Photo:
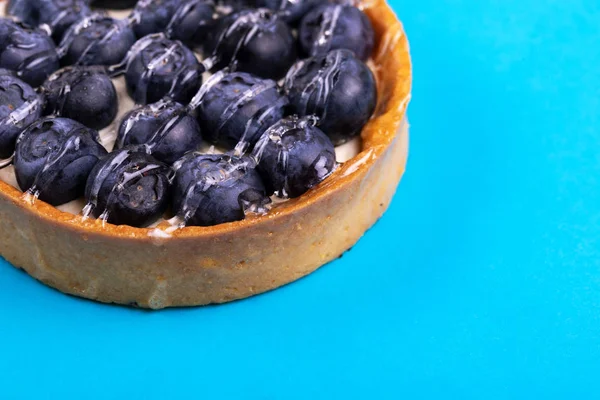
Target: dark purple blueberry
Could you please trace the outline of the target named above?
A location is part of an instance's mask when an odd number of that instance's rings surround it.
[[[291,68],[285,81],[285,90],[292,106],[293,112],[301,116],[314,115],[320,119],[319,128],[327,134],[335,145],[340,144],[359,134],[375,110],[377,99],[377,92],[375,78],[368,67],[348,50],[334,50],[323,56],[318,56],[300,61]]]
[[[14,163],[17,181],[21,189],[52,205],[60,205],[76,199],[83,196],[87,177],[99,159],[108,153],[99,142],[98,132],[70,119],[62,118],[46,117],[32,124],[22,132],[18,139],[14,159]]]
[[[32,5],[33,0],[9,0],[6,9],[6,15],[12,16],[21,21],[25,24],[29,26],[34,27],[38,25],[37,21],[39,17],[38,9]]]
[[[128,9],[133,8],[136,4],[138,0],[94,0],[91,4],[95,7],[105,9]]]
[[[281,120],[266,131],[256,145],[253,154],[259,163],[257,169],[263,178],[269,194],[275,193],[278,197],[298,197],[321,182],[332,173],[336,165],[336,159],[334,146],[326,135],[314,125],[316,121],[312,117],[299,118],[295,115]]]
[[[52,32],[52,36],[56,43],[59,43],[62,38],[63,34],[67,31],[70,26],[91,14],[91,11],[85,0],[34,0],[39,10],[39,19],[38,24],[45,24],[49,26]]]
[[[54,43],[48,35],[41,30],[32,30],[21,24],[5,18],[0,18],[0,67],[15,71],[19,77],[21,79],[34,87],[41,85],[48,76],[58,69],[59,65],[57,52]]]
[[[118,100],[115,88],[111,80],[102,68],[96,67],[77,66],[63,68],[48,78],[42,88],[46,98],[46,113],[73,119],[91,128],[99,130],[108,126],[115,119],[118,109]]]
[[[266,79],[261,79],[246,73],[239,72],[227,74],[223,72],[219,72],[211,77],[201,89],[201,96],[197,96],[192,102],[193,107],[198,102],[198,120],[205,138],[211,142],[227,148],[232,148],[240,142],[244,142],[249,146],[253,145],[267,128],[283,117],[289,100],[282,94],[274,81]]]
[[[166,96],[170,97],[176,101],[184,104],[188,103],[197,91],[202,83],[202,75],[204,68],[198,61],[193,52],[180,42],[171,40],[161,34],[148,36],[139,40],[130,53],[126,69],[126,81],[129,94],[137,104],[146,104],[156,102]]]
[[[267,9],[256,9],[254,10],[244,10],[221,18],[207,41],[207,52],[212,54],[216,57],[215,70],[231,65],[237,70],[251,73],[260,77],[278,80],[283,77],[289,68],[297,59],[296,45],[295,40],[288,25],[275,13]]]
[[[259,8],[267,8],[277,12],[285,21],[291,24],[295,24],[307,13],[318,5],[326,3],[328,0],[253,0],[252,2],[254,7]]]
[[[59,52],[62,56],[61,63],[65,65],[103,65],[108,66],[120,63],[125,57],[136,40],[135,35],[125,20],[118,20],[98,14],[94,14],[89,17],[85,18],[70,28],[64,36],[59,48]]]
[[[217,155],[190,153],[175,164],[177,170],[175,179],[173,195],[173,209],[177,217],[186,225],[203,226],[210,226],[244,219],[246,212],[259,210],[270,202],[266,194],[264,185],[256,170],[254,161],[248,157],[241,158],[225,154]]]
[[[132,13],[130,18],[133,22],[133,29],[137,37],[140,38],[150,34],[162,32],[166,29],[173,16],[184,0],[139,0],[136,5]]]
[[[70,26],[92,13],[86,1],[82,0],[12,0],[9,5],[8,10],[8,14],[16,17],[28,25],[33,27],[37,27],[43,24],[47,25],[52,33],[52,38],[58,43],[64,34]]]
[[[125,147],[139,146],[146,152],[164,163],[171,164],[188,152],[198,149],[202,139],[199,125],[195,118],[189,114],[184,106],[169,99],[165,99],[133,110],[124,116],[119,128],[118,135],[115,145],[117,149]]]
[[[84,210],[84,216],[91,215],[113,224],[143,227],[153,223],[164,214],[169,204],[170,180],[172,176],[172,169],[145,153],[127,149],[114,151],[97,163],[89,175],[85,189],[85,198],[88,203]]]
[[[35,92],[31,86],[12,75],[2,74],[0,71],[0,159],[5,159],[11,156],[14,151],[17,137],[24,128],[41,117],[43,106],[43,99]]]
[[[314,9],[304,16],[301,22],[298,34],[301,47],[305,56],[323,55],[332,50],[339,49],[347,49],[353,52],[359,59],[366,61],[371,55],[374,44],[374,30],[367,16],[357,8],[349,5],[325,4]]]
[[[215,20],[213,18],[215,11],[215,7],[213,2],[209,0],[185,0],[174,15],[166,29],[166,33],[169,38],[181,41],[191,47],[197,47],[203,45],[209,31],[213,28]]]

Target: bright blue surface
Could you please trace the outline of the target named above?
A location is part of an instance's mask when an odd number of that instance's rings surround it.
[[[0,398],[148,398],[323,399],[452,398],[469,399],[598,398],[600,357],[600,118],[600,2],[589,0],[404,0],[395,6],[409,33],[415,68],[414,96],[410,109],[412,132],[408,172],[388,213],[349,254],[301,281],[274,292],[224,306],[150,313],[80,301],[49,289],[0,261]],[[385,261],[374,262],[375,253]]]

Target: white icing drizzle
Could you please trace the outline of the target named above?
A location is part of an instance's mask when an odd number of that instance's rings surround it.
[[[95,24],[99,23],[109,19],[104,14],[94,13],[72,26],[67,32],[63,38],[57,50],[58,55],[62,58],[66,55],[76,38],[83,32],[91,27]],[[116,20],[112,20],[109,27],[102,37],[95,40],[92,40],[80,55],[74,65],[80,65],[91,51],[97,47],[104,45],[122,30],[126,25],[125,21]]]
[[[271,11],[267,9],[255,9],[244,12],[238,16],[228,28],[223,30],[218,40],[213,53],[213,59],[220,59],[220,51],[224,42],[239,29],[248,28],[237,42],[231,58],[229,67],[233,70],[236,70],[237,61],[237,57],[242,48],[250,43],[251,40],[263,29],[269,29],[269,26],[265,26],[261,25],[261,22],[266,22],[273,25],[275,21],[272,17]]]
[[[48,187],[60,172],[60,169],[52,168],[64,157],[71,151],[78,151],[80,146],[81,140],[80,136],[72,133],[61,146],[60,150],[48,158],[42,168],[35,177],[32,187],[27,190],[28,193],[33,195],[37,199],[42,191]]]
[[[115,156],[110,163],[105,164],[98,172],[96,178],[93,182],[88,201],[82,212],[83,221],[87,219],[98,205],[98,201],[99,193],[105,180],[125,162],[130,156],[131,152],[127,150],[128,151],[123,151]]]
[[[223,112],[220,118],[217,130],[220,132],[227,123],[232,118],[236,111],[253,99],[257,96],[269,90],[277,87],[277,85],[274,81],[270,80],[263,80],[256,84],[255,84],[245,91],[236,99],[236,101],[228,105],[226,109]]]
[[[111,76],[116,76],[125,73],[130,64],[135,58],[139,54],[156,40],[164,39],[165,35],[161,33],[148,35],[136,41],[129,51],[125,57],[122,62],[116,65],[108,67],[108,70]]]
[[[187,223],[196,213],[200,206],[206,192],[213,187],[225,181],[233,178],[233,174],[237,171],[245,171],[256,166],[254,160],[249,157],[240,157],[222,156],[215,166],[211,165],[211,167],[207,173],[190,182],[185,191],[184,199],[179,210],[175,211],[177,216],[167,222],[175,229],[179,229],[185,227]],[[254,206],[249,199],[243,210],[259,209],[259,205]],[[200,161],[215,164],[212,160]],[[190,157],[198,155],[200,153],[193,153]],[[180,163],[176,168],[182,167]]]
[[[331,44],[340,15],[343,9],[343,5],[336,5],[325,8],[323,13],[319,32],[314,41],[311,50],[311,56],[323,54],[330,50]]]
[[[200,88],[196,95],[192,99],[188,106],[188,110],[194,110],[198,108],[202,103],[207,93],[216,85],[223,80],[223,79],[227,74],[229,72],[228,69],[224,69],[213,74]]]
[[[281,189],[275,191],[275,196],[282,198],[289,198],[289,192],[288,175],[287,171],[289,164],[289,150],[282,144],[282,139],[289,131],[297,129],[306,129],[310,126],[315,126],[319,120],[315,116],[311,115],[302,118],[294,117],[289,117],[282,119],[265,131],[256,144],[252,153],[252,157],[256,163],[259,163],[264,153],[265,148],[270,143],[277,145],[277,168],[284,179],[284,183]]]
[[[32,114],[37,112],[43,105],[43,102],[40,97],[36,97],[35,99],[25,102],[5,117],[0,120],[0,128],[10,126],[12,126],[23,129],[26,118]],[[12,164],[14,154],[5,160],[0,159],[0,170]]]
[[[318,71],[304,88],[300,95],[299,113],[305,115],[313,114],[323,119],[326,113],[326,105],[334,85],[334,79],[342,60],[342,51],[331,51],[325,56],[324,65],[320,67]],[[298,61],[290,70],[285,80],[285,86],[287,92],[294,86],[295,81],[306,66],[306,61]],[[312,103],[312,107],[308,106]]]

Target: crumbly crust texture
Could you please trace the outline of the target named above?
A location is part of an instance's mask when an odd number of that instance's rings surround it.
[[[221,303],[247,297],[273,289],[303,277],[347,251],[383,214],[389,205],[405,168],[408,145],[408,126],[405,115],[410,96],[412,77],[408,43],[401,24],[384,0],[375,0],[363,6],[376,31],[376,44],[372,66],[378,81],[379,103],[375,116],[362,131],[362,151],[338,169],[326,181],[299,198],[279,204],[266,215],[246,218],[242,221],[209,227],[187,227],[168,234],[156,229],[112,225],[82,218],[59,210],[41,201],[32,204],[23,200],[23,193],[0,180],[0,254],[9,262],[46,284],[66,293],[108,303],[117,303],[155,309]]]

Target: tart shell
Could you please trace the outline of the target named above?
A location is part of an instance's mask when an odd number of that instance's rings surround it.
[[[411,89],[411,66],[408,44],[401,24],[384,0],[376,0],[363,6],[376,31],[376,43],[372,67],[377,77],[379,100],[376,114],[362,131],[362,151],[335,171],[326,181],[299,198],[281,203],[264,216],[250,216],[242,221],[210,227],[188,227],[168,233],[159,228],[138,228],[105,224],[63,212],[41,201],[31,202],[25,200],[22,193],[5,182],[0,181],[0,254],[9,262],[46,284],[66,293],[108,303],[117,303],[155,309],[226,302],[247,297],[276,288],[306,275],[344,253],[381,217],[389,205],[405,168],[408,145],[408,126],[405,116]]]

